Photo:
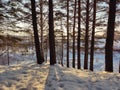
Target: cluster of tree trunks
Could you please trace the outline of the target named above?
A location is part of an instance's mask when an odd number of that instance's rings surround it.
[[[93,7],[94,5],[93,10],[93,21],[92,30],[91,43],[90,56],[90,70],[93,71],[93,67],[94,57],[94,49],[95,35],[95,30],[96,16],[96,0],[94,0],[94,4]]]
[[[107,29],[107,33],[105,49],[105,71],[113,72],[113,48],[114,34],[115,22],[116,4],[116,0],[110,0],[109,5],[109,13]],[[74,3],[74,13],[73,30],[73,56],[72,67],[75,68],[75,38],[76,14],[78,14],[78,19],[77,17],[78,24],[77,22],[78,28],[77,45],[77,68],[80,69],[81,69],[81,56],[80,58],[81,52],[81,32],[81,0],[75,0]],[[42,0],[40,0],[40,11],[41,19],[40,17],[41,23],[41,44],[39,43],[39,39],[37,27],[36,11],[35,8],[35,0],[31,0],[32,14],[33,27],[34,33],[34,38],[36,51],[37,63],[40,64],[44,62],[43,49],[42,45],[43,41],[43,35],[42,14],[43,13],[42,8]],[[50,56],[50,65],[54,65],[56,62],[55,44],[54,27],[53,9],[53,1],[51,0],[49,0],[49,38]],[[84,69],[88,69],[88,65],[89,45],[89,36],[90,26],[89,28],[90,20],[90,0],[87,0],[86,3],[86,11],[85,28],[85,46],[84,65]],[[95,36],[96,18],[96,6],[97,0],[94,0],[93,5],[93,13],[92,28],[91,32],[92,32],[91,36],[90,59],[90,63],[89,68],[92,72],[94,70],[93,65],[94,67],[94,50]],[[67,0],[67,57],[66,64],[68,68],[69,66],[69,2],[71,1]],[[62,64],[63,66],[63,61]],[[78,5],[78,9],[77,7]],[[63,49],[63,46],[62,47]]]

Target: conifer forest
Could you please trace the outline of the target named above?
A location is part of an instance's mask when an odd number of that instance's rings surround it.
[[[120,0],[0,0],[0,90],[119,90],[120,88],[120,41]]]

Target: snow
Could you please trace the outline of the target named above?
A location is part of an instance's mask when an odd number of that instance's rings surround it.
[[[116,50],[120,50],[120,46],[118,45],[120,45],[120,41],[116,41],[118,42],[114,42],[114,49]]]
[[[36,64],[36,62],[32,61],[25,61],[18,64],[14,64],[9,66],[0,66],[0,90],[119,90],[120,88],[120,74],[116,73],[98,72],[93,72],[82,70],[78,70],[76,69],[63,67],[59,65],[50,66],[48,63],[45,63],[41,65]]]
[[[103,50],[99,50],[95,52],[94,55],[94,71],[104,71],[105,67],[105,52]],[[114,72],[118,72],[119,70],[119,64],[120,56],[120,52],[118,52],[114,51],[113,56],[113,62]],[[72,60],[73,56],[72,58],[73,55],[72,54],[74,53],[70,52],[69,53],[69,60],[70,64],[69,64],[71,68],[72,66]],[[81,52],[81,66],[83,69],[84,61],[84,52]],[[68,52],[64,51],[64,57],[63,60],[65,66],[66,64],[66,53]],[[75,59],[76,57],[75,61],[76,65],[75,67],[77,67],[77,52],[76,55]],[[89,68],[90,58],[90,53],[88,56],[89,58],[88,62],[88,66]]]
[[[32,62],[23,62],[20,64],[18,64],[10,66],[0,66],[0,90],[43,90],[44,88],[45,83],[47,76],[49,68],[49,66],[44,64],[45,65],[38,65]]]
[[[52,70],[48,72],[50,72],[48,77],[46,89],[44,90],[116,90],[120,89],[120,85],[119,83],[120,79],[120,75],[114,73],[113,75],[113,73],[101,72],[96,73],[87,71],[73,69],[71,68],[66,68],[58,66],[53,66],[55,67],[50,67],[50,70]]]

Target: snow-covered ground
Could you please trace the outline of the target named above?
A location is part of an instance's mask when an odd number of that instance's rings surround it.
[[[36,55],[34,51],[32,51],[30,50],[32,49],[28,50],[28,52],[23,52],[25,53],[21,52],[9,52],[9,57],[10,64],[14,63],[18,63],[22,61],[33,60],[33,61],[36,60]],[[103,50],[103,52],[101,51],[97,52],[95,52],[94,59],[94,71],[104,71],[105,67],[104,69],[105,65],[105,54]],[[115,51],[114,50],[113,61],[114,72],[118,72],[119,68],[120,53],[120,52]],[[0,57],[0,62],[1,66],[3,64],[7,64],[8,62],[8,54],[6,53],[5,53],[1,56]],[[81,52],[81,65],[82,67],[80,68],[83,68],[84,62],[84,54],[85,53]],[[70,67],[72,67],[72,52],[69,52]],[[66,50],[64,50],[64,59],[63,57],[64,66],[66,66],[66,61],[67,63],[66,58]],[[75,64],[76,62],[76,69],[77,67],[77,51],[76,54],[76,59]],[[57,61],[59,56],[60,57],[62,57],[60,55],[56,55],[57,57]],[[49,61],[49,54],[48,52],[47,58]],[[89,64],[90,60],[89,62],[90,59],[88,61],[88,66]],[[59,59],[60,60],[61,62],[61,59]],[[90,58],[90,56],[88,57]]]
[[[0,66],[0,90],[44,90],[46,78],[47,78],[49,69],[49,65],[45,64],[43,65],[38,65],[34,62],[29,61],[31,62],[26,61],[28,62],[24,61],[26,62],[21,62],[21,64],[16,64],[9,66]]]
[[[103,50],[103,52],[99,51],[100,52],[95,52],[94,59],[94,71],[104,71],[105,69],[105,54]],[[114,51],[113,56],[113,62],[114,72],[118,72],[119,70],[119,66],[120,56],[120,52],[118,52]],[[81,52],[81,65],[82,69],[84,65],[84,54],[85,53]],[[69,61],[70,59],[69,63],[70,61],[70,67],[72,67],[72,60],[73,56],[71,51],[69,54],[69,59],[70,57]],[[66,61],[67,63],[66,58],[66,52],[64,52],[64,59],[63,57],[64,61],[64,65],[66,65]],[[76,59],[75,61],[76,65],[76,69],[77,67],[77,52],[76,55]],[[88,65],[89,67],[90,59],[90,55],[87,57],[89,57],[88,61]]]
[[[41,65],[36,64],[34,61],[25,61],[18,64],[14,64],[10,66],[0,66],[0,90],[120,90],[120,74],[116,73],[98,72],[93,72],[81,70],[77,70],[77,69],[61,67],[60,65],[49,66],[48,62]]]

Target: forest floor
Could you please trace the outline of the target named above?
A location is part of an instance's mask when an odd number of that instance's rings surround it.
[[[45,63],[41,65],[36,64],[34,61],[22,61],[22,62],[18,64],[14,64],[9,66],[5,65],[0,65],[0,90],[120,90],[120,74],[118,73],[97,72],[93,72],[82,70],[78,70],[76,69],[63,67],[59,65],[50,66],[48,63]]]

